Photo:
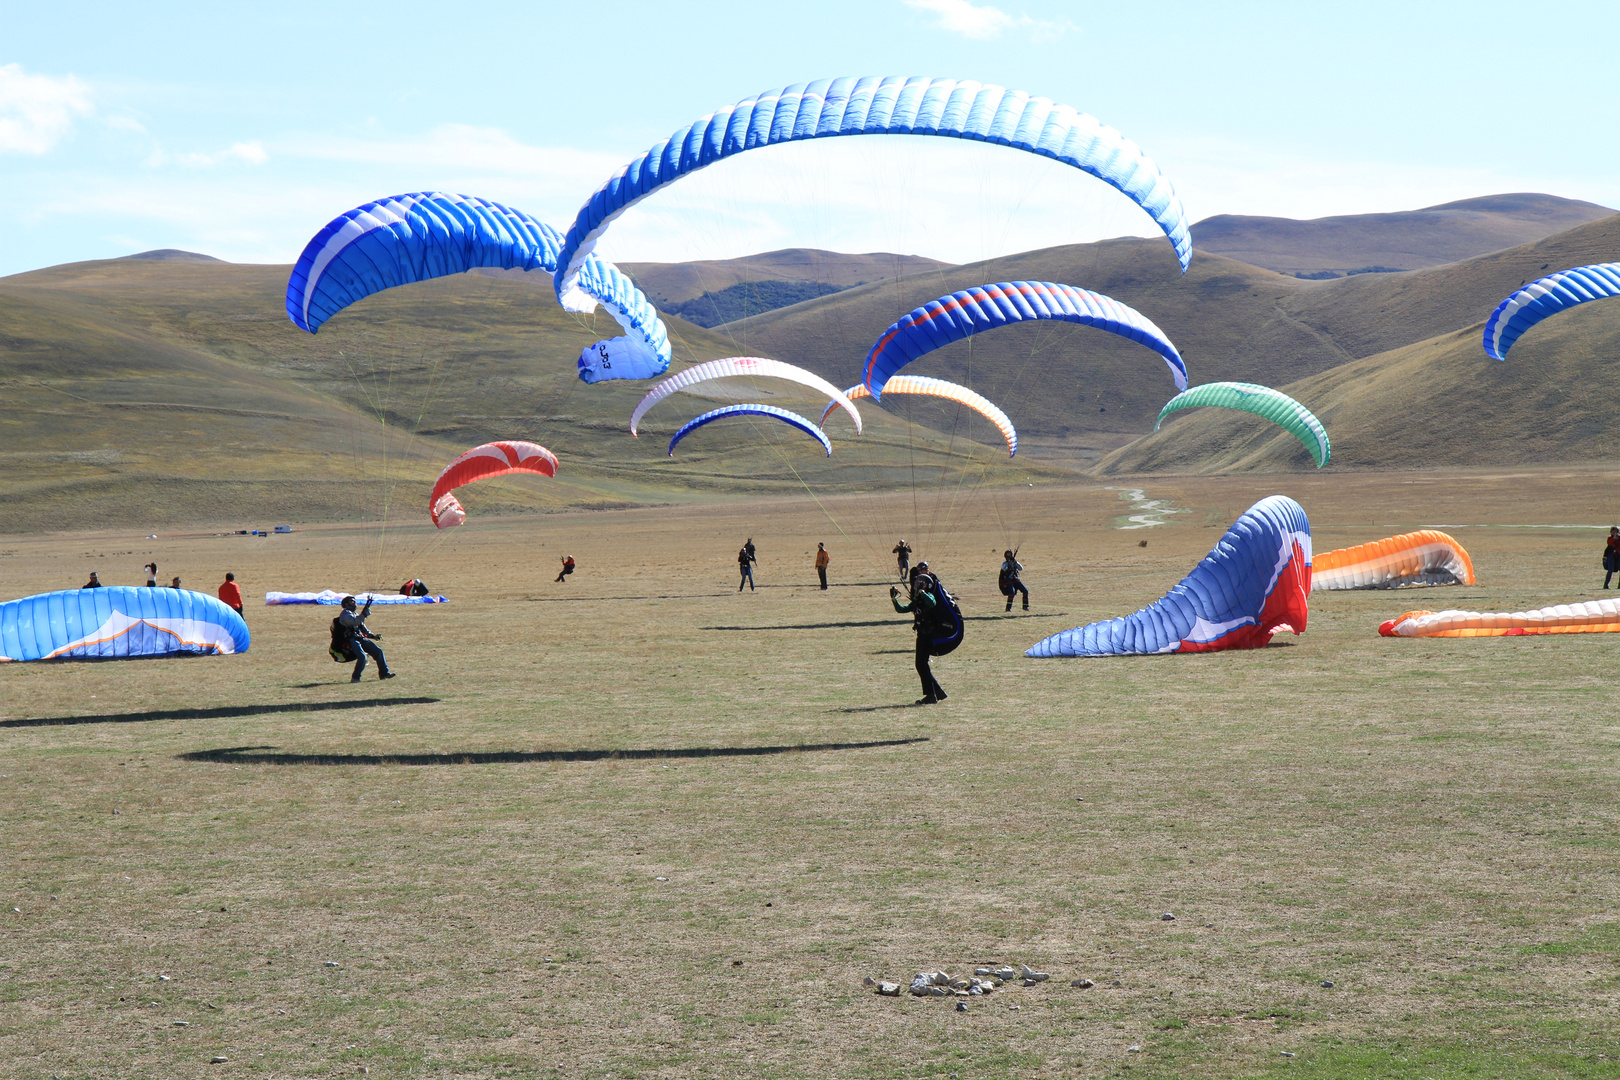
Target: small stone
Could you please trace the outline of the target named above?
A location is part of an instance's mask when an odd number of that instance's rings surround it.
[[[20,907],[14,907],[12,908],[12,912],[17,913],[21,913]]]
[[[1127,1047],[1127,1053],[1139,1053],[1142,1048],[1138,1045],[1134,1044]]]
[[[1017,1004],[1013,1004],[1009,1005],[1009,1010],[1016,1011],[1020,1010],[1021,1006]]]
[[[1160,916],[1161,920],[1167,922],[1172,921],[1176,921],[1176,916],[1172,913],[1166,912]]]
[[[949,985],[954,989],[966,989],[972,985],[972,980],[966,977],[958,977],[950,980]]]
[[[171,977],[165,974],[160,974],[157,978],[161,981],[166,981],[164,982],[172,981]]]
[[[188,1027],[190,1022],[179,1020],[175,1020],[177,1021],[173,1021],[173,1026],[178,1027]]]
[[[341,966],[339,962],[331,961],[324,962],[324,966],[330,968],[338,968]]]
[[[981,985],[976,984],[967,990],[967,993],[972,996],[982,996],[986,991]]]
[[[886,981],[881,981],[877,983],[876,992],[878,995],[896,997],[900,995],[902,989],[900,984]]]
[[[1026,985],[1047,981],[1050,977],[1050,973],[1034,971],[1026,965],[1020,967],[1019,975],[1025,980]]]
[[[951,991],[952,995],[959,997],[964,997],[969,996],[969,991],[966,989],[957,989],[953,988]]]
[[[222,905],[219,909],[220,912],[223,913],[227,912],[227,907]]]
[[[956,1004],[956,1011],[963,1012],[968,1011],[969,1006],[966,1001],[958,1001]]]
[[[877,985],[876,980],[869,976],[863,978],[863,986],[868,987],[873,987]]]
[[[993,974],[992,969],[985,967],[978,967],[974,969],[973,975],[978,976],[987,976]]]
[[[1330,980],[1321,980],[1320,986],[1325,989],[1329,989],[1334,988],[1334,982]]]
[[[1296,1056],[1293,1052],[1285,1051],[1280,1051],[1281,1055],[1286,1058],[1293,1058]]]
[[[952,978],[947,972],[941,971],[931,972],[931,979],[934,985],[939,986],[949,986],[952,982]]]
[[[211,1058],[211,1064],[222,1064],[228,1062],[228,1057],[223,1055],[217,1055]]]
[[[661,882],[665,882],[668,880],[667,877],[661,876],[657,876],[654,880]]]
[[[1003,980],[1009,980],[1017,977],[1018,972],[1010,966],[1002,966],[991,973],[996,977]]]
[[[736,968],[744,966],[744,960],[732,960],[732,967]]]
[[[1085,989],[1090,989],[1096,985],[1090,978],[1078,978],[1071,981],[1070,986],[1074,988]]]

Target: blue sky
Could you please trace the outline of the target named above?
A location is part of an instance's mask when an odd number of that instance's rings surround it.
[[[1174,181],[1193,219],[1234,212],[1299,217],[1404,209],[1500,191],[1538,190],[1620,207],[1620,129],[1607,91],[1620,39],[1620,4],[1579,2],[1539,8],[1503,3],[1219,4],[1019,3],[949,0],[777,3],[195,4],[27,5],[6,0],[0,23],[0,274],[160,247],[184,247],[236,261],[289,262],[323,222],[362,200],[435,187],[506,201],[565,228],[583,199],[621,164],[688,122],[742,97],[800,80],[846,74],[919,74],[977,79],[1041,94],[1098,116],[1142,145]],[[751,154],[674,186],[624,217],[600,250],[619,261],[721,257],[792,245],[915,253],[959,261],[1056,243],[1155,231],[1146,218],[1097,181],[1015,152],[938,140],[851,140]]]

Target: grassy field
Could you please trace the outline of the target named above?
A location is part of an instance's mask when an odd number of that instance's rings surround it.
[[[134,583],[145,560],[202,588],[234,569],[247,592],[253,649],[235,658],[0,666],[0,809],[7,824],[0,1055],[7,1076],[681,1076],[1596,1077],[1620,1074],[1620,916],[1616,910],[1615,642],[1606,636],[1462,641],[1379,639],[1375,624],[1413,606],[1511,609],[1597,595],[1600,530],[1476,526],[1609,524],[1612,471],[1531,471],[1153,480],[1145,495],[1173,502],[1163,527],[1121,530],[1130,491],[1037,487],[1017,509],[1034,610],[1003,617],[993,573],[1005,531],[957,527],[921,551],[964,596],[968,641],[935,666],[950,702],[916,708],[908,621],[889,610],[884,566],[840,536],[811,501],[787,500],[475,520],[429,549],[425,529],[382,544],[365,526],[319,526],[276,538],[81,532],[0,540],[0,592],[9,597],[82,582]],[[1021,657],[1038,637],[1157,599],[1254,499],[1280,490],[1307,506],[1319,551],[1425,525],[1452,525],[1474,556],[1479,586],[1435,591],[1314,595],[1309,631],[1260,652],[1056,663]],[[328,609],[264,609],[265,589],[349,587],[380,558],[379,576],[410,561],[452,604],[373,614],[399,680],[355,685],[324,654]],[[1054,978],[998,991],[957,1013],[949,1000],[875,997],[861,979],[1024,962]],[[733,552],[751,534],[760,548],[759,591],[735,592]],[[815,541],[833,549],[832,590],[812,587]],[[562,552],[580,559],[567,585],[549,580]]]

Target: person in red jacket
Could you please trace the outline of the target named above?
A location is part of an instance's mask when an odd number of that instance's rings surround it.
[[[239,588],[236,583],[234,573],[227,572],[224,583],[220,587],[218,591],[218,598],[238,614],[242,615],[244,610],[243,601]]]

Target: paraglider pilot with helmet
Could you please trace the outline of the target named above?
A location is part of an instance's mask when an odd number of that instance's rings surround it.
[[[963,624],[953,599],[929,568],[927,561],[919,561],[914,567],[908,602],[903,605],[899,600],[899,587],[890,586],[891,603],[897,613],[913,613],[916,638],[915,667],[921,682],[923,696],[915,704],[932,704],[945,700],[948,696],[931,672],[930,657],[949,653],[960,643],[963,632]]]
[[[382,650],[375,642],[381,639],[381,635],[371,632],[365,623],[371,609],[371,601],[369,597],[364,607],[357,611],[355,596],[343,597],[341,613],[332,620],[330,653],[335,662],[354,661],[351,682],[359,682],[366,666],[368,654],[377,661],[380,680],[392,679],[397,674],[390,669]]]

